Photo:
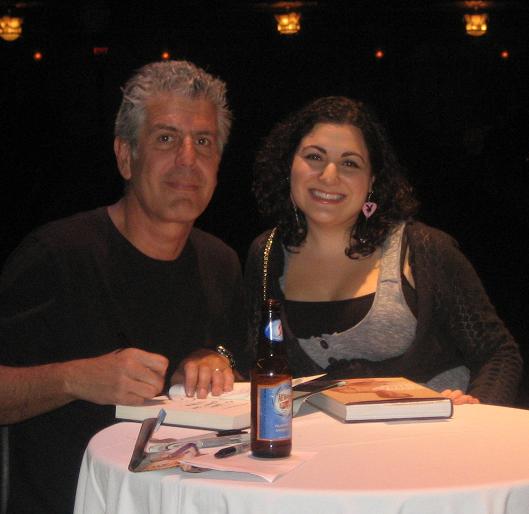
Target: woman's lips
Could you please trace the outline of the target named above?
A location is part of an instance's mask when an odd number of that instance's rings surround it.
[[[345,194],[327,192],[317,189],[310,189],[309,191],[312,197],[316,200],[321,202],[332,203],[336,203],[341,201],[345,198]]]

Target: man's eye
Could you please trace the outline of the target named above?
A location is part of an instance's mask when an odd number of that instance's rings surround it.
[[[158,136],[158,141],[162,143],[170,143],[174,141],[174,137],[170,135],[165,134]]]
[[[211,140],[209,138],[205,137],[199,137],[197,140],[197,144],[201,146],[208,146],[211,144]]]

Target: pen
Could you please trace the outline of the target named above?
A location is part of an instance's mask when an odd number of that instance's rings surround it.
[[[148,453],[153,453],[167,451],[171,451],[188,443],[194,443],[198,449],[205,448],[210,448],[224,446],[231,444],[237,444],[249,441],[250,434],[246,433],[242,433],[238,434],[218,437],[214,432],[201,437],[191,437],[174,440],[168,440],[164,442],[151,445],[146,451]]]
[[[216,452],[214,455],[217,458],[225,458],[234,455],[238,454],[243,453],[250,449],[251,443],[248,441],[224,448]]]
[[[244,432],[243,434],[227,436],[223,436],[215,438],[210,438],[198,441],[197,448],[208,448],[221,446],[225,446],[228,444],[232,444],[234,445],[246,443],[250,440],[250,434]]]
[[[217,433],[217,437],[236,435],[247,433],[247,431],[246,430],[238,429],[227,429],[225,430],[219,430]]]
[[[162,408],[160,410],[156,419],[156,423],[153,429],[153,433],[157,431],[165,419],[166,415],[166,411]]]
[[[208,439],[215,438],[220,443],[216,446],[223,446],[222,441],[228,440],[226,444],[228,444],[232,441],[225,439],[229,436],[239,436],[242,434],[247,434],[247,432],[243,430],[239,429],[231,429],[229,430],[222,430],[215,432],[208,432],[200,436],[192,436],[178,439],[176,442],[179,443],[194,442],[201,441]],[[233,442],[239,442],[238,440]]]

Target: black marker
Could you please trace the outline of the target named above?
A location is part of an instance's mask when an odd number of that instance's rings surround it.
[[[216,433],[217,437],[221,437],[235,435],[244,434],[248,432],[246,430],[238,429],[229,429],[225,430],[220,430]]]
[[[223,458],[238,454],[243,453],[249,450],[251,445],[250,442],[245,442],[238,444],[223,448],[215,453],[214,456],[217,458]]]

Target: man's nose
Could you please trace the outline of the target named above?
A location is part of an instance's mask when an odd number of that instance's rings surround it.
[[[193,138],[189,137],[185,137],[182,141],[176,157],[177,163],[184,166],[190,167],[194,165],[196,160],[196,149],[194,143]]]

